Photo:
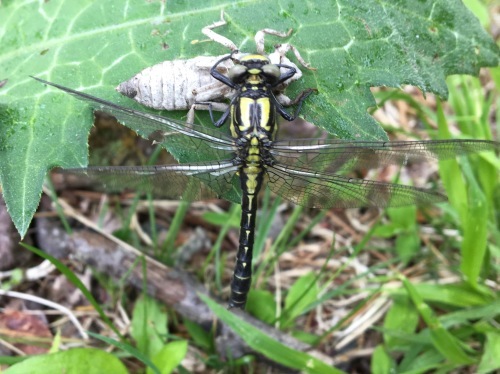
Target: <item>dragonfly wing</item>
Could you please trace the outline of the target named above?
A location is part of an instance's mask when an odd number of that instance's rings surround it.
[[[130,167],[123,166],[105,167],[93,167],[73,169],[59,169],[58,173],[86,176],[109,191],[114,192],[131,189],[140,193],[150,192],[157,197],[179,200],[199,200],[222,197],[227,199],[231,198],[235,185],[237,167],[230,160],[221,162],[203,163],[184,165],[165,165]]]
[[[275,164],[277,165],[267,167],[268,177],[268,183],[272,191],[295,204],[315,208],[341,208],[402,206],[416,204],[431,204],[446,200],[446,196],[423,189],[401,185],[346,177],[335,175],[318,173],[303,169]]]
[[[229,152],[234,152],[233,141],[230,137],[223,133],[214,129],[209,129],[199,125],[192,125],[154,114],[124,107],[88,94],[37,78],[34,78],[43,83],[50,85],[72,95],[78,99],[89,102],[94,109],[111,115],[123,124],[125,124],[142,136],[160,144],[171,152],[175,154],[187,155],[193,156],[200,155],[201,160],[207,160],[207,154],[213,155],[213,159],[227,158]],[[173,152],[171,148],[177,148],[179,152]]]
[[[307,139],[304,140],[275,142],[272,153],[276,160],[282,164],[296,166],[326,173],[342,173],[354,170],[376,168],[389,164],[404,165],[411,162],[416,162],[431,159],[437,159],[441,160],[469,154],[500,149],[500,143],[491,141],[479,140],[446,140],[379,142],[373,141],[349,141],[326,139]]]

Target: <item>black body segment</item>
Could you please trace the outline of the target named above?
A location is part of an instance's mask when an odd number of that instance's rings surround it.
[[[229,302],[229,308],[235,307],[240,308],[244,308],[249,290],[251,285],[253,248],[254,243],[257,202],[257,194],[259,193],[263,180],[264,172],[262,171],[254,176],[256,184],[254,188],[250,191],[244,191],[242,195],[242,207],[240,227],[239,245],[236,258],[236,263],[231,284],[231,294]],[[248,172],[241,172],[240,177],[241,185],[245,186],[249,183]]]

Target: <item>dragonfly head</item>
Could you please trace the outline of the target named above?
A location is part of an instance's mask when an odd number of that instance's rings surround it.
[[[271,84],[272,85],[279,80],[281,75],[280,68],[276,65],[271,63],[268,57],[258,54],[248,54],[239,59],[239,63],[235,64],[228,72],[228,76],[234,83],[239,84],[246,82],[251,82],[258,81]]]

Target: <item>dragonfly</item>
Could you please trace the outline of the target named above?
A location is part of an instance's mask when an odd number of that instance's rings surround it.
[[[248,293],[251,286],[252,261],[258,193],[266,185],[276,194],[296,204],[313,208],[393,207],[415,204],[432,204],[446,200],[445,196],[435,191],[404,185],[350,177],[353,171],[378,167],[390,164],[400,165],[430,159],[447,159],[462,155],[500,149],[500,142],[483,140],[379,141],[349,141],[333,139],[308,139],[280,140],[276,138],[279,115],[290,122],[298,116],[302,103],[312,91],[307,89],[298,100],[295,114],[289,114],[275,98],[272,89],[296,73],[292,66],[271,63],[267,56],[259,54],[249,54],[237,60],[226,76],[217,70],[218,65],[233,57],[232,53],[219,60],[211,69],[212,76],[236,91],[227,110],[216,122],[210,112],[215,129],[168,118],[155,114],[132,109],[53,83],[37,78],[42,83],[55,87],[91,104],[94,109],[108,113],[140,134],[158,143],[179,158],[198,154],[200,161],[165,165],[141,166],[97,166],[61,170],[67,173],[84,175],[104,185],[107,190],[118,191],[128,188],[168,199],[197,200],[222,198],[242,204],[239,241],[228,308],[245,308]],[[229,121],[229,134],[217,130]]]

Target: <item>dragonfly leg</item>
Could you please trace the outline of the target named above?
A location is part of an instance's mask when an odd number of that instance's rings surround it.
[[[286,95],[282,93],[277,93],[279,94],[275,94],[276,100],[284,107],[288,107],[292,105],[292,99],[291,99]]]
[[[196,102],[191,108],[188,114],[188,120],[194,120],[194,110],[205,109],[204,106],[207,106],[212,123],[217,127],[221,127],[227,120],[230,114],[230,106],[224,103],[212,102]],[[215,110],[220,112],[224,112],[218,120],[216,121],[213,114],[214,109]]]
[[[303,91],[297,96],[297,97],[290,102],[290,105],[293,105],[298,104],[297,109],[296,109],[294,114],[290,115],[283,107],[283,105],[278,102],[275,98],[276,109],[279,114],[286,120],[288,121],[292,121],[297,118],[300,112],[302,105],[304,101],[312,92],[317,91],[316,89],[307,89]]]
[[[313,89],[309,88],[311,89],[306,89],[301,92],[292,100],[291,100],[287,106],[292,106],[297,104],[302,105],[301,103],[313,92],[317,92],[319,90],[315,89]]]
[[[282,64],[277,64],[275,65],[281,68],[288,69],[288,71],[280,76],[279,80],[275,83],[274,82],[273,87],[275,87],[279,85],[285,81],[289,79],[295,75],[297,71],[294,67]]]
[[[210,73],[212,77],[218,80],[228,86],[236,90],[237,86],[237,85],[226,76],[222,74],[217,70],[218,66],[219,65],[223,62],[232,58],[238,52],[237,50],[232,52],[215,63],[213,67],[211,68]]]
[[[282,93],[276,94],[275,93],[275,97],[278,103],[285,108],[290,107],[297,104],[303,96],[306,90],[300,93],[293,99]]]

